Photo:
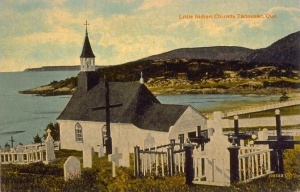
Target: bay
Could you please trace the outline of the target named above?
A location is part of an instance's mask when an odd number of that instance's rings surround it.
[[[27,144],[33,142],[33,137],[37,134],[41,136],[45,133],[45,128],[47,124],[56,122],[56,119],[69,101],[72,96],[57,96],[45,97],[30,95],[19,94],[18,91],[28,89],[49,83],[55,80],[57,81],[77,75],[78,71],[54,71],[50,72],[20,72],[0,73],[0,133],[14,131],[26,131],[13,136],[15,141],[14,146],[20,143]],[[279,96],[277,95],[264,96],[250,95],[235,95],[203,94],[188,94],[184,95],[162,95],[156,96],[161,103],[168,104],[190,105],[202,112],[206,112],[224,109],[243,107],[257,103],[266,102],[278,101]],[[6,135],[0,134],[0,146],[4,146],[6,143],[10,143],[10,136]]]
[[[15,145],[20,143],[27,144],[31,143],[33,141],[33,137],[38,134],[41,136],[44,134],[44,130],[47,124],[51,122],[55,122],[57,117],[70,99],[70,96],[41,97],[39,96],[19,94],[18,91],[27,89],[50,83],[54,80],[60,80],[77,75],[79,71],[66,71],[60,72],[54,71],[56,72],[14,72],[0,73],[0,132],[21,131],[25,131],[25,132],[14,135]],[[4,146],[6,142],[10,144],[10,135],[0,135],[0,146]]]

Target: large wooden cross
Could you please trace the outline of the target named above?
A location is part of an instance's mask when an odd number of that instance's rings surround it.
[[[284,172],[283,157],[283,153],[285,149],[294,149],[294,145],[296,144],[300,144],[300,140],[293,140],[288,136],[282,136],[281,130],[281,126],[280,111],[278,108],[276,111],[275,109],[276,127],[276,137],[274,138],[271,137],[272,140],[268,140],[271,138],[269,136],[269,139],[266,141],[254,141],[254,144],[268,144],[270,148],[274,150],[273,152],[273,156],[272,167],[276,170],[274,170],[276,174],[280,174],[281,177],[284,177]]]
[[[110,105],[109,92],[109,84],[107,80],[105,80],[105,106],[103,106],[92,108],[93,111],[105,109],[106,111],[106,136],[107,136],[105,141],[106,153],[107,155],[112,154],[112,141],[110,127],[110,108],[114,108],[122,106],[122,104],[121,103],[117,104]]]
[[[228,134],[229,138],[229,141],[233,143],[236,143],[239,147],[242,139],[243,140],[251,139],[251,137],[252,135],[245,133],[243,133],[239,132],[239,127],[238,116],[236,116],[238,115],[234,116],[234,133],[232,134]]]

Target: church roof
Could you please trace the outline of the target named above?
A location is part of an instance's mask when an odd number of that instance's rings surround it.
[[[82,58],[84,57],[86,58],[91,57],[95,57],[94,53],[93,53],[89,40],[87,31],[86,34],[85,39],[81,55],[80,57]]]
[[[122,103],[122,107],[110,108],[110,117],[111,123],[130,123],[142,129],[160,131],[168,132],[170,127],[175,124],[178,119],[189,106],[179,105],[171,105],[161,104],[151,92],[142,84],[135,82],[109,82],[110,102],[111,105]],[[60,120],[69,120],[88,121],[105,122],[105,109],[93,111],[92,108],[101,106],[105,106],[105,86],[104,82],[101,82],[87,92],[77,90],[74,94],[65,108],[57,119]]]

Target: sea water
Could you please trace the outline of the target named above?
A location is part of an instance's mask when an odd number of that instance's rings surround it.
[[[55,123],[56,119],[67,104],[71,97],[72,96],[51,96],[47,97],[19,94],[18,91],[28,89],[49,83],[53,81],[58,81],[70,77],[75,76],[79,73],[76,71],[66,71],[60,72],[55,71],[51,72],[20,72],[0,73],[0,146],[4,146],[6,143],[10,144],[10,134],[3,134],[4,132],[19,131],[25,131],[21,133],[12,136],[15,141],[14,146],[20,143],[27,144],[33,142],[33,137],[37,135],[42,136],[45,132],[45,127],[50,123]],[[228,105],[232,106],[233,103],[242,103],[245,105],[260,101],[278,101],[279,96],[274,95],[270,96],[242,95],[194,94],[188,94],[184,95],[164,95],[156,96],[161,103],[168,104],[191,105],[201,111],[211,111],[222,108],[222,106]]]
[[[41,136],[45,133],[44,128],[51,122],[55,123],[57,117],[66,105],[70,98],[70,96],[62,96],[44,97],[31,95],[19,94],[18,91],[28,89],[49,83],[55,80],[57,81],[77,75],[78,71],[65,71],[63,72],[18,72],[0,73],[0,145],[3,147],[6,143],[10,143],[10,134],[1,134],[1,133],[15,131],[26,131],[12,136],[16,145],[20,143],[27,144],[33,142],[33,137],[37,135]]]

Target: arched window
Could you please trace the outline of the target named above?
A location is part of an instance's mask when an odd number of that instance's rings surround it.
[[[83,142],[83,138],[82,127],[78,122],[75,126],[75,138],[76,142]]]
[[[107,128],[105,124],[102,128],[102,134],[103,146],[107,145],[106,144],[107,134]]]

